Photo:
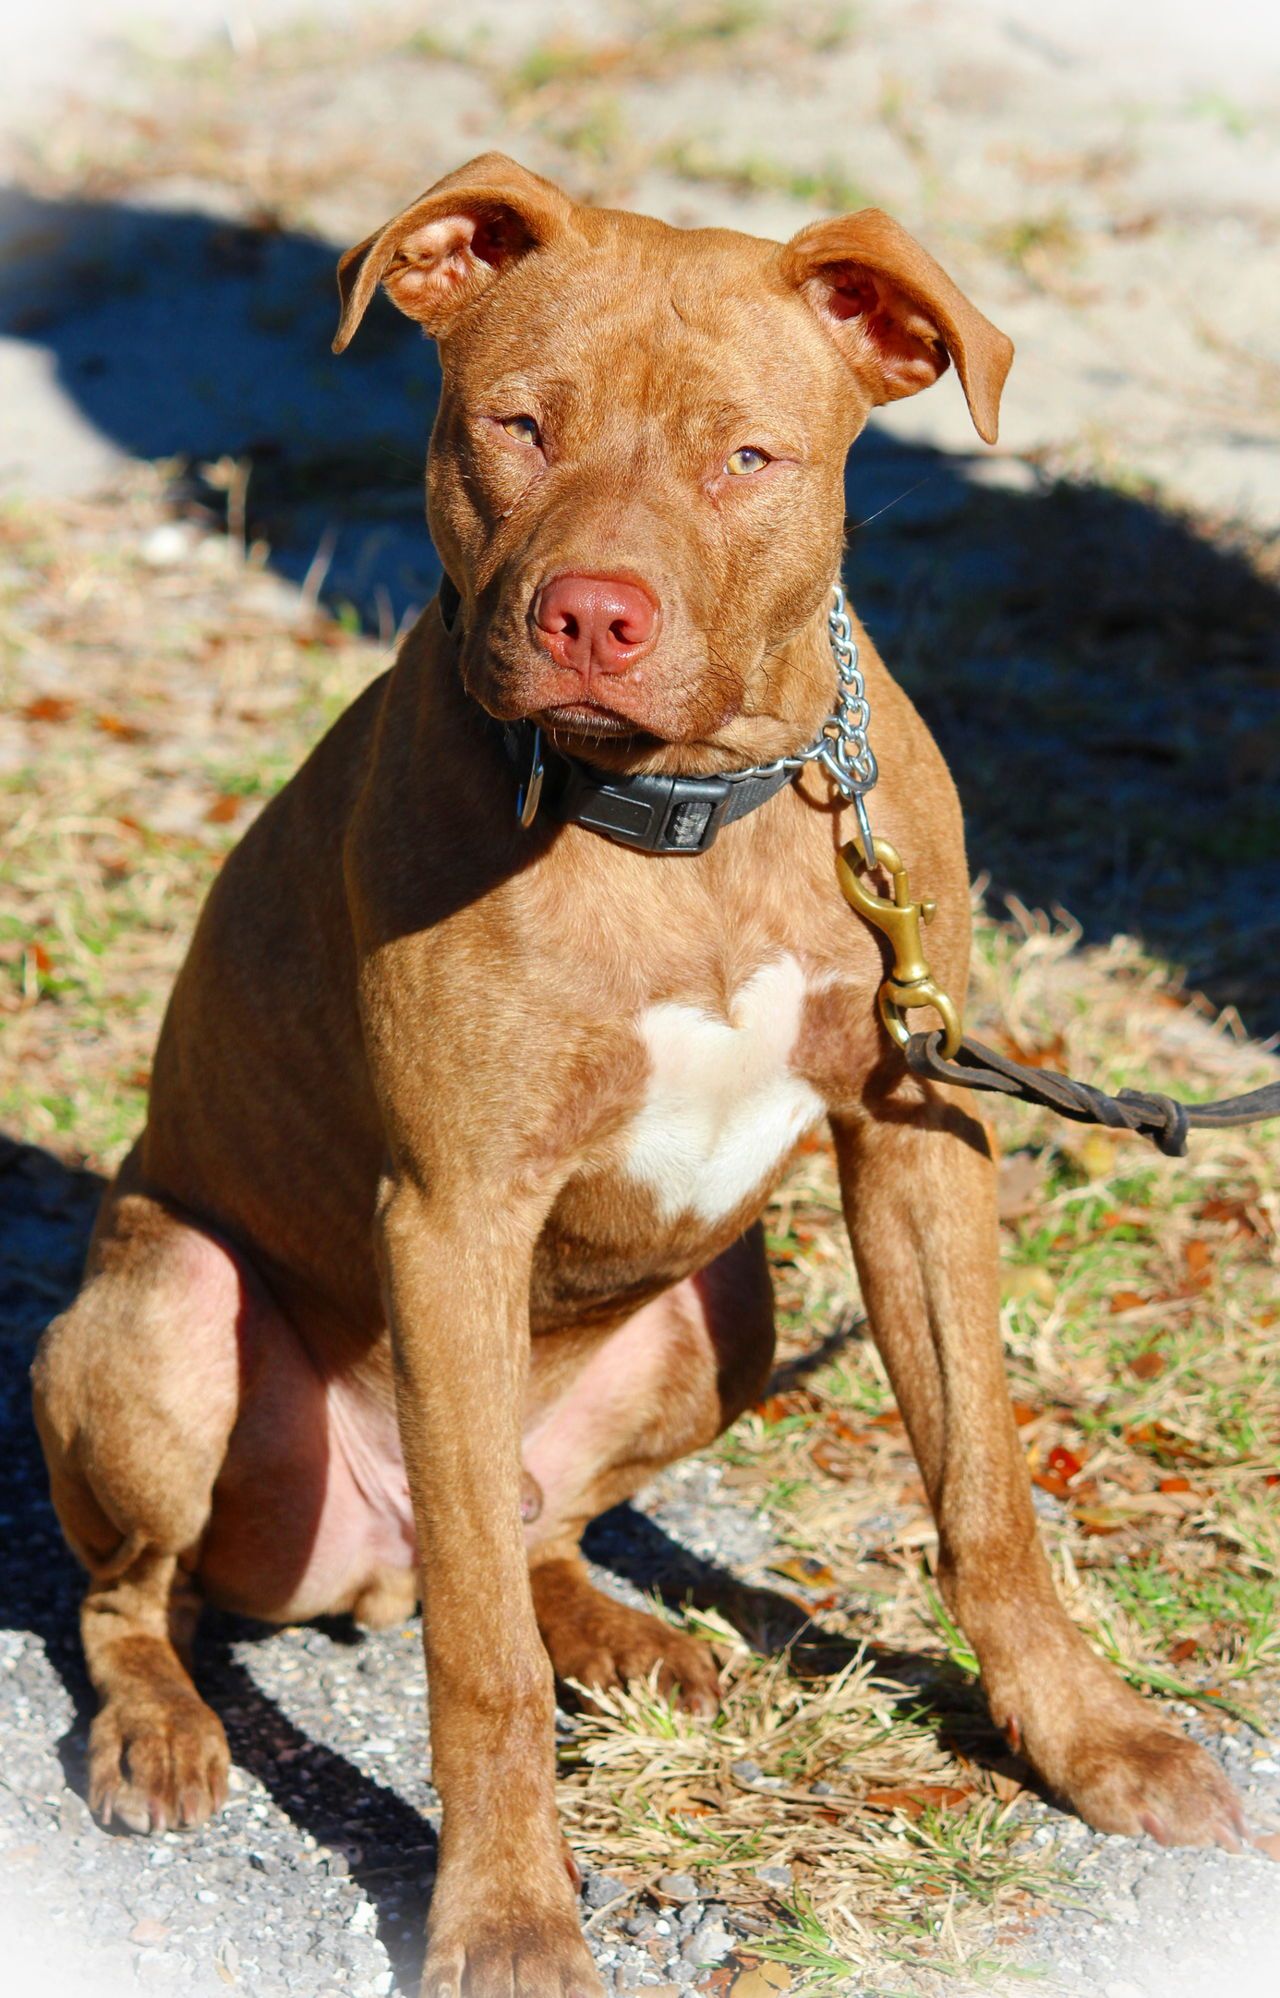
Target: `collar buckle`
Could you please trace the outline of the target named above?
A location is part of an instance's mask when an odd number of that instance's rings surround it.
[[[725,779],[712,776],[700,778],[645,773],[616,777],[572,759],[565,759],[565,780],[554,805],[558,817],[598,832],[618,843],[646,853],[697,855],[709,849],[725,819],[730,801],[730,787]]]

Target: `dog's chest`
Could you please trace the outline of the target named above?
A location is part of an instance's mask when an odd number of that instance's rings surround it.
[[[648,1189],[664,1222],[688,1214],[714,1226],[741,1207],[764,1185],[801,1136],[822,1117],[825,1106],[819,1093],[794,1067],[806,1000],[806,980],[797,958],[785,954],[764,963],[734,994],[727,1018],[687,1003],[665,1002],[648,1007],[637,1023],[650,1060],[643,1102],[625,1137],[624,1171]]]

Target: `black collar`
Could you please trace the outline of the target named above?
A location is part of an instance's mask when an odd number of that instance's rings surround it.
[[[576,823],[635,850],[663,855],[704,853],[725,825],[754,811],[794,778],[795,770],[789,767],[702,777],[654,773],[614,774],[545,746],[535,726],[527,721],[502,728],[504,746],[521,779],[520,799],[566,823]],[[530,793],[540,764],[545,771],[539,792]],[[521,815],[527,824],[534,817],[532,811]]]
[[[625,846],[658,855],[705,853],[723,826],[759,808],[795,777],[795,767],[775,764],[732,774],[700,777],[646,773],[613,774],[543,745],[540,731],[528,720],[500,727],[503,744],[521,780],[516,810],[526,825],[543,809],[564,823],[579,824]],[[446,630],[452,630],[462,599],[448,573],[442,575],[438,606]]]

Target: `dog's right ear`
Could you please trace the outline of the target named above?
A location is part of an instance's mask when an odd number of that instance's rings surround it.
[[[345,253],[337,266],[342,309],[332,351],[340,354],[350,342],[380,282],[398,308],[436,337],[446,331],[450,321],[510,264],[570,227],[574,204],[560,189],[500,153],[484,154],[440,181],[387,225]]]

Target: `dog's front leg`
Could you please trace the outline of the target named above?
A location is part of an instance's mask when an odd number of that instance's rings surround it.
[[[1142,1700],[1091,1650],[1062,1609],[1041,1543],[1010,1403],[999,1331],[995,1173],[982,1125],[957,1099],[906,1080],[855,1116],[833,1120],[845,1210],[871,1327],[899,1402],[939,1528],[939,1586],[979,1658],[993,1717],[1053,1789],[1102,1831],[1152,1834],[1168,1843],[1235,1845],[1244,1828],[1239,1801],[1217,1764]]]
[[[423,1998],[594,1998],[601,1988],[582,1935],[554,1802],[554,1711],[552,1671],[535,1622],[521,1522],[520,1431],[529,1342],[528,1303],[532,1249],[543,1217],[508,1198],[501,1204],[427,1195],[408,1174],[389,1189],[380,1213],[379,1236],[394,1351],[399,1422],[419,1541],[434,1778],[443,1805],[439,1869],[430,1916]]]

